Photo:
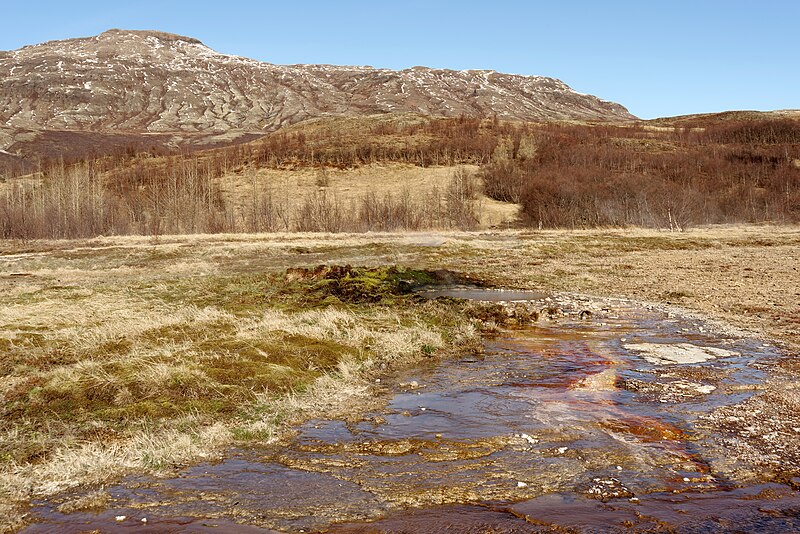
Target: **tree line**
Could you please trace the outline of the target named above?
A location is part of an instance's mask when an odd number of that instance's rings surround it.
[[[332,189],[324,187],[290,203],[286,187],[258,179],[257,169],[350,168],[373,163],[395,162],[423,166],[479,165],[483,192],[491,198],[520,204],[523,224],[540,227],[638,226],[679,229],[698,224],[738,222],[800,222],[800,122],[788,120],[710,121],[698,126],[654,127],[646,124],[610,125],[510,123],[493,119],[463,117],[406,121],[379,121],[365,128],[342,128],[334,120],[329,127],[278,132],[253,142],[200,152],[170,155],[130,151],[84,161],[44,163],[34,174],[28,169],[10,172],[0,187],[0,238],[66,238],[118,234],[162,234],[273,231],[337,231],[412,230],[432,228],[476,228],[478,218],[476,181],[457,170],[446,187],[420,191],[399,190],[389,194],[366,193],[360,198],[343,201]],[[220,179],[233,173],[251,177],[246,202],[234,203],[223,191]]]

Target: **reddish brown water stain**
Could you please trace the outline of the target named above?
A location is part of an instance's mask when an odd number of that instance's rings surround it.
[[[651,417],[637,416],[628,414],[623,418],[601,421],[600,426],[605,429],[612,432],[623,433],[634,436],[639,440],[646,443],[656,443],[672,441],[677,441],[685,439],[686,435],[684,431],[676,426],[666,422],[660,421]]]
[[[323,532],[342,534],[361,534],[384,533],[390,534],[411,533],[474,533],[513,534],[555,532],[561,530],[551,526],[531,524],[510,511],[497,510],[482,506],[466,506],[460,505],[402,511],[370,523],[356,523],[336,525]]]
[[[578,386],[582,381],[607,369],[618,363],[607,355],[592,350],[587,343],[582,341],[574,342],[568,347],[538,347],[534,344],[528,343],[522,343],[516,344],[504,339],[504,346],[506,350],[523,353],[535,354],[546,368],[546,373],[527,377],[523,380],[509,381],[506,385],[514,387],[539,387],[553,389],[569,389]]]

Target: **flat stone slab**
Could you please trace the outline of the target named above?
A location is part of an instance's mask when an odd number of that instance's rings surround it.
[[[713,347],[700,346],[688,343],[669,344],[655,343],[633,343],[624,345],[625,349],[639,353],[645,360],[655,365],[689,364],[700,363],[718,358],[736,355],[737,353],[729,350]]]

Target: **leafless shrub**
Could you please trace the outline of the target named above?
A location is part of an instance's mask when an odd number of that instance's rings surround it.
[[[462,168],[458,168],[453,174],[446,191],[447,220],[447,224],[452,227],[464,230],[470,230],[477,227],[479,219],[476,207],[477,193],[474,176],[466,171]]]
[[[380,198],[375,192],[368,192],[360,198],[357,225],[361,230],[368,231],[416,230],[426,227],[436,227],[436,221],[428,217],[421,201],[412,199],[409,189],[404,189],[398,195],[386,194]]]
[[[305,197],[297,211],[295,227],[299,232],[340,232],[346,230],[346,212],[336,195],[324,190],[322,191],[315,191]]]
[[[699,131],[680,129],[653,132],[642,127],[549,125],[522,134],[520,145],[536,149],[515,151],[511,143],[500,143],[490,163],[480,170],[487,196],[498,200],[518,202],[529,224],[545,227],[578,227],[635,225],[680,230],[695,224],[772,221],[787,222],[800,220],[800,169],[792,163],[799,149],[800,123],[793,121],[746,121],[706,125]]]
[[[149,234],[284,231],[354,231],[447,228],[471,229],[477,225],[478,204],[474,178],[459,170],[445,189],[428,192],[368,193],[345,204],[330,187],[329,168],[345,168],[376,162],[401,162],[422,166],[470,163],[483,165],[479,173],[485,194],[494,199],[521,204],[524,218],[532,225],[545,227],[638,226],[680,229],[696,224],[769,221],[792,222],[800,220],[800,124],[792,120],[706,122],[656,131],[642,126],[524,125],[462,117],[376,127],[368,137],[359,132],[333,137],[328,130],[272,134],[262,141],[203,153],[159,158],[140,157],[135,150],[86,162],[41,164],[33,179],[20,179],[32,169],[2,167],[5,181],[0,192],[0,238],[71,238],[113,234]],[[317,167],[315,183],[321,189],[296,205],[287,184],[266,184],[253,169]],[[250,194],[240,205],[224,197],[218,180],[228,172],[249,172]]]

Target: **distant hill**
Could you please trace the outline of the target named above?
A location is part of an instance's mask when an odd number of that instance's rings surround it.
[[[660,126],[683,127],[704,127],[710,125],[716,125],[735,122],[751,122],[788,119],[791,120],[800,120],[800,110],[796,109],[789,109],[785,110],[763,111],[736,110],[713,113],[696,114],[659,118],[646,121],[647,124]]]

